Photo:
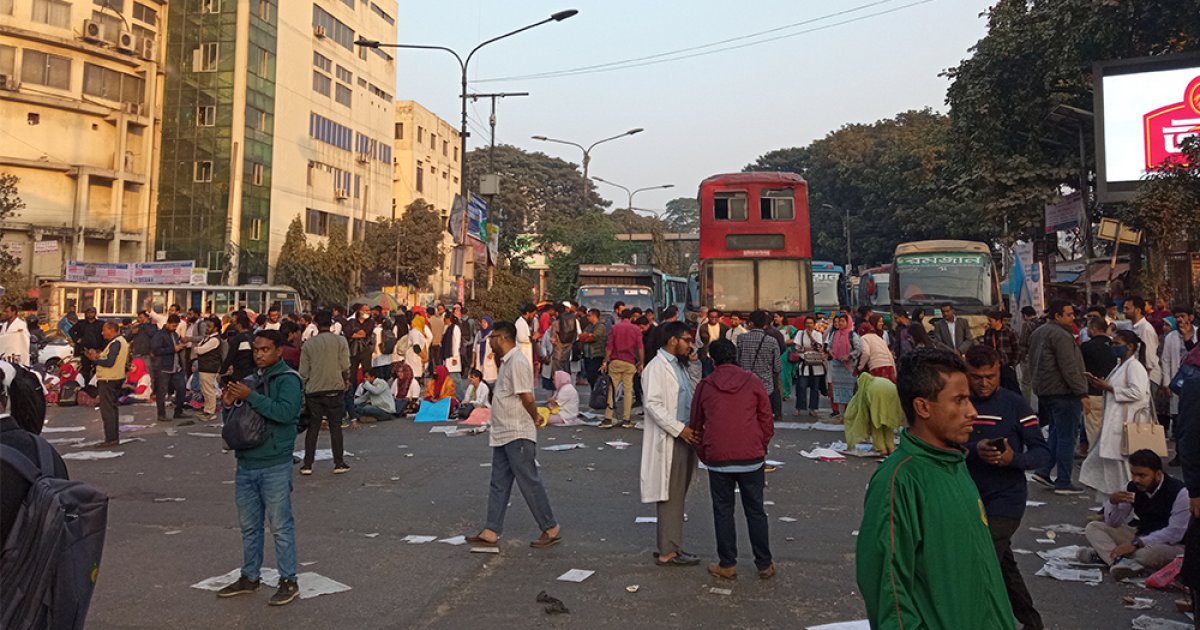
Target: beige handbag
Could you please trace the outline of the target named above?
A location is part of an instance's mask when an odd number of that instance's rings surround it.
[[[1148,408],[1143,408],[1135,412],[1133,420],[1125,424],[1121,452],[1125,456],[1142,449],[1148,449],[1163,457],[1169,456],[1164,427],[1156,421]]]

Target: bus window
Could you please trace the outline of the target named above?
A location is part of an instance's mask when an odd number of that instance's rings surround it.
[[[79,295],[79,303],[78,305],[80,310],[79,314],[81,317],[83,313],[88,307],[96,308],[96,289],[90,288],[81,288]]]
[[[208,291],[208,299],[211,304],[211,312],[220,315],[230,312],[233,301],[232,291]]]
[[[721,221],[747,221],[747,192],[714,192],[714,219]]]
[[[775,189],[771,190],[763,190],[760,196],[760,213],[763,220],[789,221],[795,219],[794,206],[794,192],[790,189]]]
[[[808,273],[803,260],[762,260],[758,262],[759,289],[758,308],[774,311],[781,310],[794,312],[808,310],[807,290]]]
[[[62,289],[62,296],[61,305],[63,314],[74,312],[78,314],[81,310],[79,300],[79,289],[75,288]]]
[[[711,281],[708,285],[710,294],[705,296],[709,306],[725,311],[738,310],[754,310],[754,261],[745,260],[721,260],[712,262],[710,269]]]
[[[264,294],[262,290],[249,290],[243,292],[245,308],[257,314],[265,314],[264,301]]]
[[[98,314],[102,316],[117,315],[130,312],[132,308],[133,291],[129,289],[100,289],[100,302],[98,308]]]

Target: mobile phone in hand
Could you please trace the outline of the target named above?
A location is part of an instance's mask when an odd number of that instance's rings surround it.
[[[1001,453],[1005,452],[1007,449],[1007,443],[1004,438],[996,438],[998,439],[989,440],[988,443],[991,447],[997,450]]]

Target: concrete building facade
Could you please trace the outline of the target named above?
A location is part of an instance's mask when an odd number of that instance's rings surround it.
[[[397,0],[201,0],[170,3],[171,24],[166,57],[161,194],[155,232],[158,254],[168,259],[192,259],[209,270],[209,282],[270,281],[290,222],[299,216],[314,244],[324,239],[333,225],[343,224],[352,238],[361,238],[365,223],[390,214],[395,61],[388,52],[354,46],[357,37],[387,41],[395,40]]]
[[[148,259],[148,230],[154,214],[162,71],[159,62],[168,9],[163,0],[0,0],[0,172],[18,177],[17,192],[26,207],[0,224],[3,248],[21,260],[21,270],[32,280],[61,277],[64,261],[127,262]]]
[[[421,199],[433,206],[442,219],[444,260],[442,267],[429,278],[429,285],[437,295],[449,295],[455,279],[450,267],[453,253],[453,239],[446,229],[455,196],[460,192],[462,167],[459,130],[415,101],[397,101],[395,105],[393,137],[394,147],[392,217],[399,218],[413,201]]]

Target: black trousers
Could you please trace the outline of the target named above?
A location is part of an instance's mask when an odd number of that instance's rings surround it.
[[[183,414],[187,400],[186,389],[186,379],[185,372],[181,369],[172,373],[158,370],[154,371],[154,382],[153,386],[156,401],[157,413],[160,418],[166,416],[165,407],[166,398],[169,391],[174,394],[175,415],[179,417]]]
[[[306,395],[306,400],[309,417],[309,423],[305,437],[305,451],[303,466],[311,469],[318,440],[321,430],[321,423],[324,419],[328,424],[332,452],[335,465],[344,464],[344,452],[343,433],[341,425],[345,412],[342,394],[338,391],[328,395]]]
[[[111,442],[119,439],[119,420],[117,399],[123,382],[122,380],[97,380],[97,386],[99,393],[99,404],[104,433],[106,441]]]
[[[594,388],[596,383],[599,379],[600,373],[600,367],[604,359],[602,355],[598,357],[584,357],[583,362],[584,374],[590,387]]]
[[[1011,547],[1011,538],[1020,527],[1020,520],[988,515],[989,528],[998,558],[1001,571],[1014,615],[1026,630],[1042,630],[1044,626],[1041,618],[1034,606],[1032,598],[1024,582]]]
[[[1001,365],[1001,387],[1007,389],[1021,395],[1020,385],[1016,367]]]
[[[769,544],[769,525],[763,502],[765,482],[765,468],[761,467],[756,471],[745,473],[721,473],[709,469],[710,492],[712,500],[715,530],[720,567],[735,567],[737,560],[737,533],[735,521],[735,486],[739,489],[756,566],[760,571],[773,564]]]
[[[778,377],[776,377],[773,391],[769,396],[773,417],[776,422],[780,421],[782,418],[782,395]]]

